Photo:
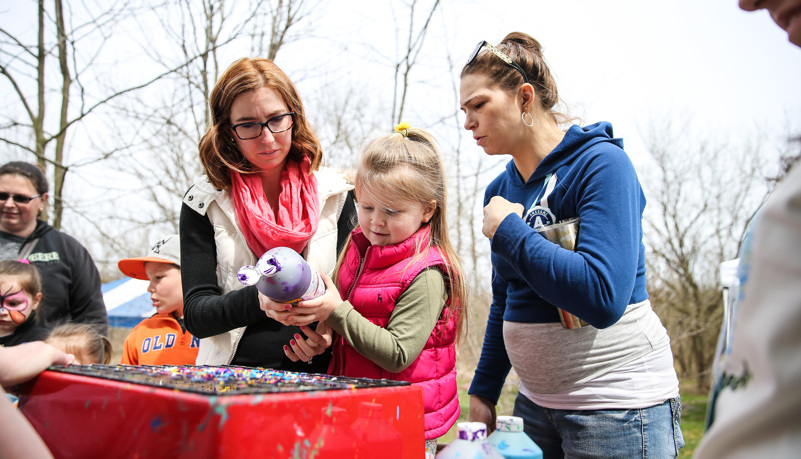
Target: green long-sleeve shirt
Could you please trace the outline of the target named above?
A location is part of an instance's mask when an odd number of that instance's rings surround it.
[[[444,275],[438,269],[430,268],[421,272],[412,282],[406,291],[399,297],[386,328],[374,324],[362,316],[347,300],[333,311],[326,322],[332,328],[341,335],[360,353],[387,371],[396,373],[406,368],[418,357],[431,334],[447,300]]]

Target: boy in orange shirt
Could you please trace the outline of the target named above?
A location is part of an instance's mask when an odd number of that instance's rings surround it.
[[[183,319],[183,296],[180,265],[180,244],[178,235],[171,235],[155,244],[148,256],[120,260],[117,267],[128,277],[151,281],[148,288],[156,313],[136,326],[125,340],[121,364],[138,365],[195,365],[200,340],[191,335],[186,329]]]

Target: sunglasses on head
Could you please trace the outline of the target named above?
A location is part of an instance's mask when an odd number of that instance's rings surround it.
[[[466,65],[471,64],[477,57],[480,52],[485,46],[508,65],[517,70],[523,78],[525,83],[530,83],[523,68],[515,62],[507,55],[494,46],[485,41],[480,41],[471,54]]]
[[[0,202],[4,202],[11,198],[16,203],[23,204],[27,204],[32,200],[42,195],[42,193],[33,196],[13,195],[9,193],[5,192],[0,192]]]

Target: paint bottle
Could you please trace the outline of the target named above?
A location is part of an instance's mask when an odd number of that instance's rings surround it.
[[[302,443],[299,453],[299,457],[310,458],[359,458],[364,457],[362,454],[361,441],[347,423],[347,412],[344,408],[331,406],[321,408],[321,424],[311,432],[307,440]]]
[[[260,292],[274,301],[281,303],[295,303],[299,301],[313,299],[325,293],[325,284],[318,272],[309,266],[302,256],[292,249],[285,247],[276,247],[269,250],[260,257],[255,266],[246,265],[239,269],[237,275],[240,282],[245,285],[255,285]]]
[[[402,448],[403,444],[403,439],[401,435],[384,415],[383,405],[377,403],[367,402],[361,402],[359,405],[359,416],[351,427],[354,433],[360,438],[363,450],[378,453],[376,457],[389,458],[403,458]]]
[[[462,422],[457,423],[458,437],[450,443],[436,455],[436,459],[503,459],[503,456],[487,441],[487,425],[481,422]]]
[[[505,459],[543,459],[543,453],[536,443],[524,432],[523,425],[523,418],[514,416],[498,416],[497,419],[496,429],[488,438],[489,443],[495,447]]]

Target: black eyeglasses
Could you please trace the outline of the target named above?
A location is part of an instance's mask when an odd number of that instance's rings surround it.
[[[528,79],[524,70],[521,66],[516,63],[507,55],[486,41],[480,41],[470,56],[466,65],[471,64],[476,58],[480,52],[485,46],[508,65],[517,70],[523,78],[525,83],[529,83]]]
[[[32,200],[42,195],[42,193],[33,196],[13,195],[9,193],[5,192],[0,192],[0,202],[4,202],[11,198],[16,203],[23,204],[27,204]]]
[[[267,127],[269,131],[275,134],[288,130],[293,126],[294,112],[290,112],[272,117],[263,123],[257,122],[246,122],[230,126],[241,140],[247,140],[256,138],[261,135],[263,127]]]

